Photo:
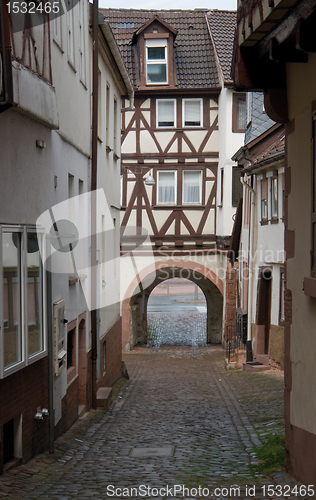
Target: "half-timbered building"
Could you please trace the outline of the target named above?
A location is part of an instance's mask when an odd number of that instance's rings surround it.
[[[243,142],[245,111],[245,95],[233,93],[230,69],[236,16],[235,12],[198,10],[164,11],[107,9],[101,11],[111,25],[126,64],[135,89],[135,102],[123,101],[121,163],[123,168],[121,203],[122,244],[125,244],[132,227],[143,228],[150,234],[154,261],[145,253],[138,252],[137,269],[140,273],[133,285],[128,269],[123,270],[123,348],[146,340],[146,302],[162,268],[159,279],[180,276],[204,283],[204,292],[209,302],[207,327],[209,342],[222,342],[223,320],[234,319],[234,300],[225,295],[234,293],[234,286],[226,287],[226,249],[241,188],[238,177],[239,171],[230,159]],[[150,275],[153,283],[149,288],[138,283]],[[224,304],[232,306],[225,309]]]

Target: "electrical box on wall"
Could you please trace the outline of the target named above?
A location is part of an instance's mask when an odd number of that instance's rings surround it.
[[[54,349],[54,367],[55,375],[58,375],[66,366],[66,359],[67,353],[65,339],[65,316],[64,318],[65,305],[64,300],[59,300],[53,304],[53,319],[54,323],[53,327]]]

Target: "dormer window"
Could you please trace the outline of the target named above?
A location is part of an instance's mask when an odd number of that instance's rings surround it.
[[[146,39],[146,54],[147,84],[168,84],[167,57],[167,39]]]

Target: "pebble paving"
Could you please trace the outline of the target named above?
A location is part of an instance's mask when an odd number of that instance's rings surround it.
[[[256,462],[255,447],[260,446],[267,432],[283,432],[283,378],[279,372],[252,373],[241,371],[225,372],[224,367],[224,354],[221,348],[212,346],[203,347],[165,346],[152,348],[140,347],[123,356],[131,379],[117,385],[115,400],[108,411],[98,410],[89,412],[75,423],[71,429],[57,440],[54,454],[44,453],[23,466],[17,467],[5,473],[0,480],[0,497],[10,500],[33,499],[52,500],[126,498],[164,499],[173,497],[159,492],[160,488],[182,485],[188,489],[184,495],[179,492],[176,498],[215,498],[219,499],[240,498],[266,498],[262,493],[261,485],[295,485],[294,481],[282,470],[268,478],[254,477],[250,465]],[[147,496],[128,490],[128,495],[112,494],[113,488],[133,488],[141,485],[157,488]],[[256,495],[251,497],[246,494],[245,485],[253,485],[257,482]],[[231,485],[240,485],[240,491],[229,491]],[[196,492],[199,486],[206,488],[203,495]],[[216,487],[228,489],[219,491],[213,496]],[[284,498],[280,495],[267,498]]]

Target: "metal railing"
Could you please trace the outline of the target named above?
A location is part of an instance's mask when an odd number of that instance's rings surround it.
[[[234,358],[236,350],[246,351],[247,333],[247,314],[237,314],[236,322],[232,322],[226,325],[225,337],[225,342],[226,358],[230,361]]]

